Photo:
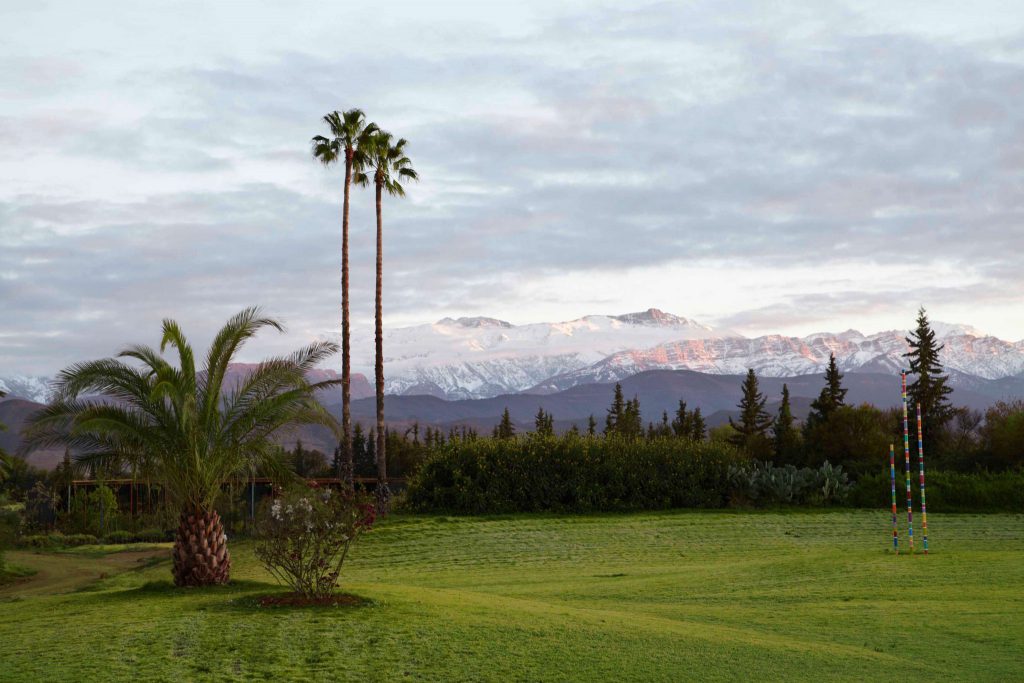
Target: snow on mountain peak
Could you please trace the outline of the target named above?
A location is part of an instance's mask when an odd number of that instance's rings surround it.
[[[441,326],[456,326],[468,328],[510,328],[514,326],[506,321],[488,317],[476,316],[478,317],[461,317],[457,319],[446,317],[438,321],[434,324]]]

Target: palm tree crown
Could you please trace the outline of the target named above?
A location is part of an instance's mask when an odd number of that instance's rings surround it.
[[[405,197],[405,192],[402,181],[419,180],[418,173],[412,168],[412,164],[405,151],[407,140],[401,138],[395,141],[391,133],[379,130],[372,135],[367,147],[363,164],[364,168],[359,170],[354,177],[354,181],[361,186],[365,186],[372,182],[390,196]]]
[[[318,135],[311,138],[312,156],[327,166],[350,157],[355,168],[360,168],[365,160],[364,148],[369,140],[378,130],[377,124],[366,122],[364,113],[358,109],[351,109],[342,113],[334,111],[321,118],[327,126],[331,137]]]
[[[79,363],[62,371],[55,382],[55,400],[29,419],[23,449],[64,444],[79,451],[78,462],[102,464],[113,461],[147,462],[174,501],[187,510],[211,510],[224,481],[259,464],[274,464],[276,450],[270,438],[288,425],[317,423],[336,429],[336,422],[315,398],[315,391],[338,382],[308,383],[305,373],[338,349],[332,342],[316,342],[287,356],[269,359],[259,364],[233,387],[224,387],[229,364],[245,342],[266,326],[283,332],[281,323],[250,307],[231,318],[215,337],[201,371],[196,370],[194,352],[176,321],[164,320],[160,352],[143,345],[130,345],[115,358]],[[169,346],[177,350],[177,368],[160,355]],[[139,365],[127,363],[120,358],[136,360]]]

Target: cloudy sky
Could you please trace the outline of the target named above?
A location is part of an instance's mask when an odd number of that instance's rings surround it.
[[[252,348],[251,355],[293,347],[338,328],[341,172],[314,164],[307,150],[325,112],[358,106],[382,126],[406,138],[421,178],[404,199],[385,201],[385,320],[388,327],[427,322],[449,315],[489,315],[520,323],[658,308],[751,334],[906,328],[920,303],[938,320],[967,323],[1008,340],[1024,339],[1024,10],[1022,2],[688,2],[627,5],[619,2],[197,3],[95,3],[6,0],[0,12],[0,352],[0,374],[51,372],[72,361],[111,354],[125,341],[155,342],[160,318],[174,316],[203,344],[221,320],[245,305],[260,304],[289,323],[289,334]],[[353,317],[360,331],[372,327],[373,270],[372,195],[360,190],[353,205]]]

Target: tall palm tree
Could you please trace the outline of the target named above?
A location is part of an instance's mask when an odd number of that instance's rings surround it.
[[[312,384],[305,379],[308,371],[338,349],[332,342],[317,342],[286,356],[265,360],[233,386],[224,386],[229,364],[242,345],[264,327],[284,331],[279,321],[262,315],[258,308],[249,308],[232,317],[216,336],[209,349],[202,370],[197,372],[193,350],[176,321],[165,319],[159,352],[145,345],[129,345],[118,357],[76,364],[62,371],[55,382],[55,399],[28,420],[23,449],[63,444],[79,451],[78,462],[100,465],[121,460],[149,465],[172,502],[181,510],[173,555],[173,578],[179,586],[221,584],[229,580],[230,562],[226,537],[214,504],[224,482],[256,465],[280,467],[272,437],[286,427],[301,424],[323,424],[338,433],[337,423],[315,398],[316,390],[339,383],[335,380]],[[161,354],[169,346],[177,351],[177,365],[170,364]]]
[[[376,223],[376,279],[375,302],[375,374],[376,396],[376,453],[378,473],[377,491],[377,507],[382,514],[388,512],[390,501],[390,491],[387,481],[384,417],[384,388],[382,322],[382,261],[383,253],[382,230],[382,199],[385,192],[390,196],[404,197],[405,193],[402,182],[409,180],[418,180],[418,176],[405,152],[407,141],[403,139],[394,140],[389,132],[379,131],[373,134],[367,149],[366,170],[356,174],[355,182],[362,186],[373,182],[375,189]]]
[[[351,109],[343,113],[335,111],[324,116],[323,121],[329,127],[330,137],[314,136],[311,141],[313,157],[327,167],[343,159],[345,167],[343,192],[342,241],[342,272],[341,276],[342,296],[342,455],[340,461],[343,471],[338,475],[351,486],[353,482],[354,469],[352,443],[351,402],[349,272],[349,226],[350,192],[353,173],[361,171],[365,160],[364,149],[369,139],[379,128],[375,124],[366,122],[364,113],[358,109]]]

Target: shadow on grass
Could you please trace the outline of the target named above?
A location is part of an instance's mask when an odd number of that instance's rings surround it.
[[[223,586],[187,587],[176,587],[170,579],[149,581],[136,587],[119,590],[86,590],[83,599],[86,603],[138,605],[147,601],[168,601],[173,604],[190,605],[198,612],[271,613],[322,611],[338,612],[346,610],[376,606],[376,602],[366,597],[348,593],[338,593],[341,598],[336,604],[313,605],[263,604],[263,602],[273,602],[287,603],[290,593],[283,590],[280,584],[253,580],[234,580]]]

